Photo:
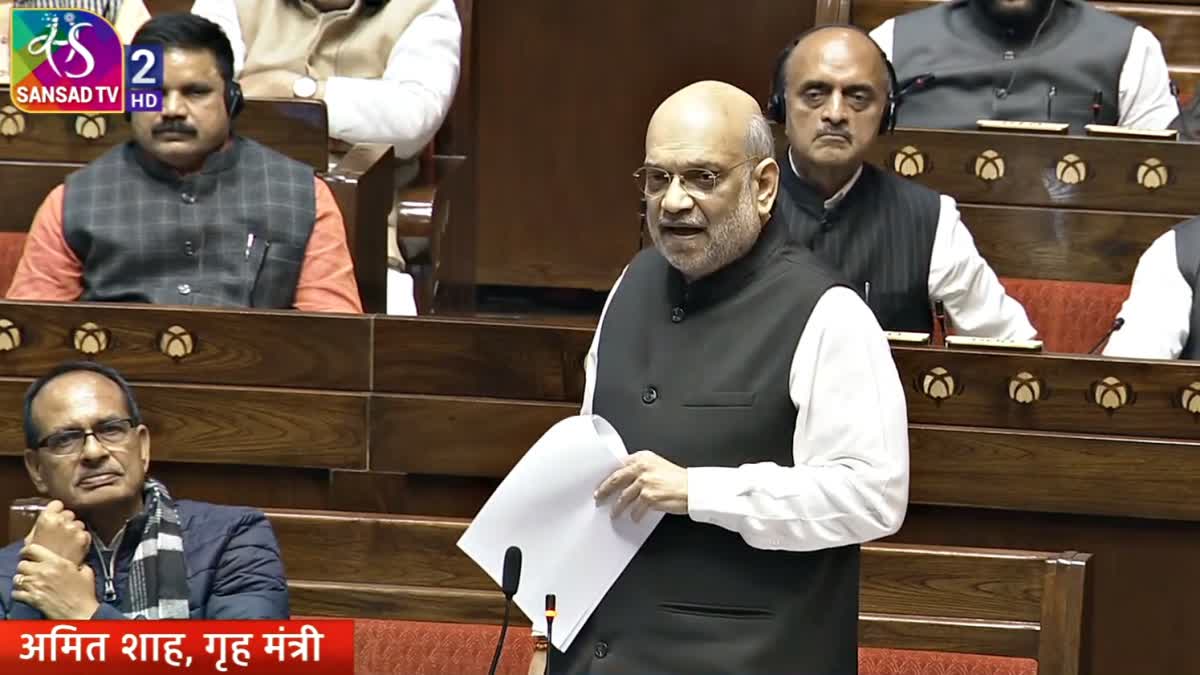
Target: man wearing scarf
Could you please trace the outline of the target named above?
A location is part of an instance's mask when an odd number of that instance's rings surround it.
[[[163,484],[146,476],[150,453],[150,435],[128,384],[116,371],[93,362],[64,363],[32,384],[24,397],[25,465],[38,492],[52,500],[26,538],[0,550],[0,613],[6,619],[286,619],[290,615],[286,580],[276,538],[263,513],[253,509],[174,500]]]

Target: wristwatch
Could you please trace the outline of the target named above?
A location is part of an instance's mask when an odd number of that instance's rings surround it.
[[[305,76],[296,79],[293,83],[292,91],[295,97],[302,98],[312,98],[316,95],[318,87],[317,81],[310,77]]]

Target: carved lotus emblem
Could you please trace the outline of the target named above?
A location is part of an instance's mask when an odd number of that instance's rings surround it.
[[[172,325],[159,334],[158,347],[161,353],[177,361],[182,360],[193,353],[196,342],[195,337],[186,329],[178,325]]]
[[[1180,390],[1178,401],[1181,407],[1195,417],[1200,417],[1200,382],[1192,382],[1190,385]]]
[[[75,115],[75,120],[74,127],[76,135],[87,140],[94,140],[104,137],[107,131],[107,119],[101,115],[81,115]]]
[[[982,152],[976,159],[974,165],[974,174],[981,180],[988,182],[997,181],[1004,177],[1005,173],[1005,162],[1003,157],[996,150],[989,149]]]
[[[1134,402],[1135,396],[1131,387],[1120,379],[1113,376],[1108,376],[1091,384],[1091,399],[1093,403],[1111,413]]]
[[[1009,382],[1008,393],[1011,400],[1020,404],[1031,404],[1043,399],[1046,393],[1046,387],[1043,381],[1031,373],[1022,371],[1016,374]]]
[[[924,395],[937,403],[950,398],[960,393],[961,388],[953,374],[943,367],[937,366],[922,373],[918,379],[918,388]]]
[[[1156,190],[1164,186],[1169,182],[1170,174],[1168,167],[1161,162],[1161,160],[1152,157],[1145,160],[1138,166],[1136,176],[1138,184],[1144,188],[1151,191]]]
[[[1068,185],[1076,185],[1084,182],[1088,176],[1088,168],[1086,163],[1077,155],[1070,153],[1063,156],[1058,162],[1056,166],[1056,176],[1059,181]]]
[[[92,322],[85,322],[73,331],[73,346],[78,352],[89,356],[98,354],[107,350],[110,340],[109,331]]]
[[[927,156],[917,148],[911,145],[906,145],[894,153],[892,163],[895,173],[905,177],[912,177],[924,174],[927,168],[928,160]]]
[[[20,347],[22,342],[22,334],[20,328],[11,321],[5,318],[0,318],[0,352],[5,352],[12,351]]]
[[[14,137],[24,133],[26,126],[26,118],[24,113],[10,104],[0,108],[0,136],[7,137]]]

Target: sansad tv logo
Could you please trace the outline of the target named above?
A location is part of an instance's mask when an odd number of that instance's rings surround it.
[[[11,98],[17,108],[30,113],[73,113],[98,114],[161,109],[162,51],[159,45],[132,46],[127,51],[114,27],[102,17],[81,9],[14,9],[11,22]],[[128,83],[125,78],[127,70],[131,76]]]

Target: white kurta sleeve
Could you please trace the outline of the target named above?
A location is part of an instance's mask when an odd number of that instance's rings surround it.
[[[1033,339],[1037,334],[1021,304],[1007,294],[997,276],[976,248],[972,236],[961,219],[954,199],[942,194],[938,222],[932,251],[928,284],[931,301],[943,301],[949,319],[957,333],[970,336],[1017,340]]]
[[[1179,270],[1176,252],[1176,236],[1173,229],[1157,238],[1140,258],[1134,274],[1129,297],[1125,301],[1119,314],[1124,320],[1122,327],[1113,333],[1102,353],[1106,356],[1130,358],[1175,359],[1179,357],[1190,333],[1190,317],[1193,300],[1193,291]]]
[[[793,444],[794,467],[762,462],[733,468],[705,467],[688,469],[690,518],[738,532],[748,544],[756,548],[807,551],[866,542],[895,532],[902,523],[907,507],[909,462],[906,406],[903,389],[885,338],[872,312],[851,289],[836,286],[820,298],[796,347],[789,374],[790,395],[797,412]]]

